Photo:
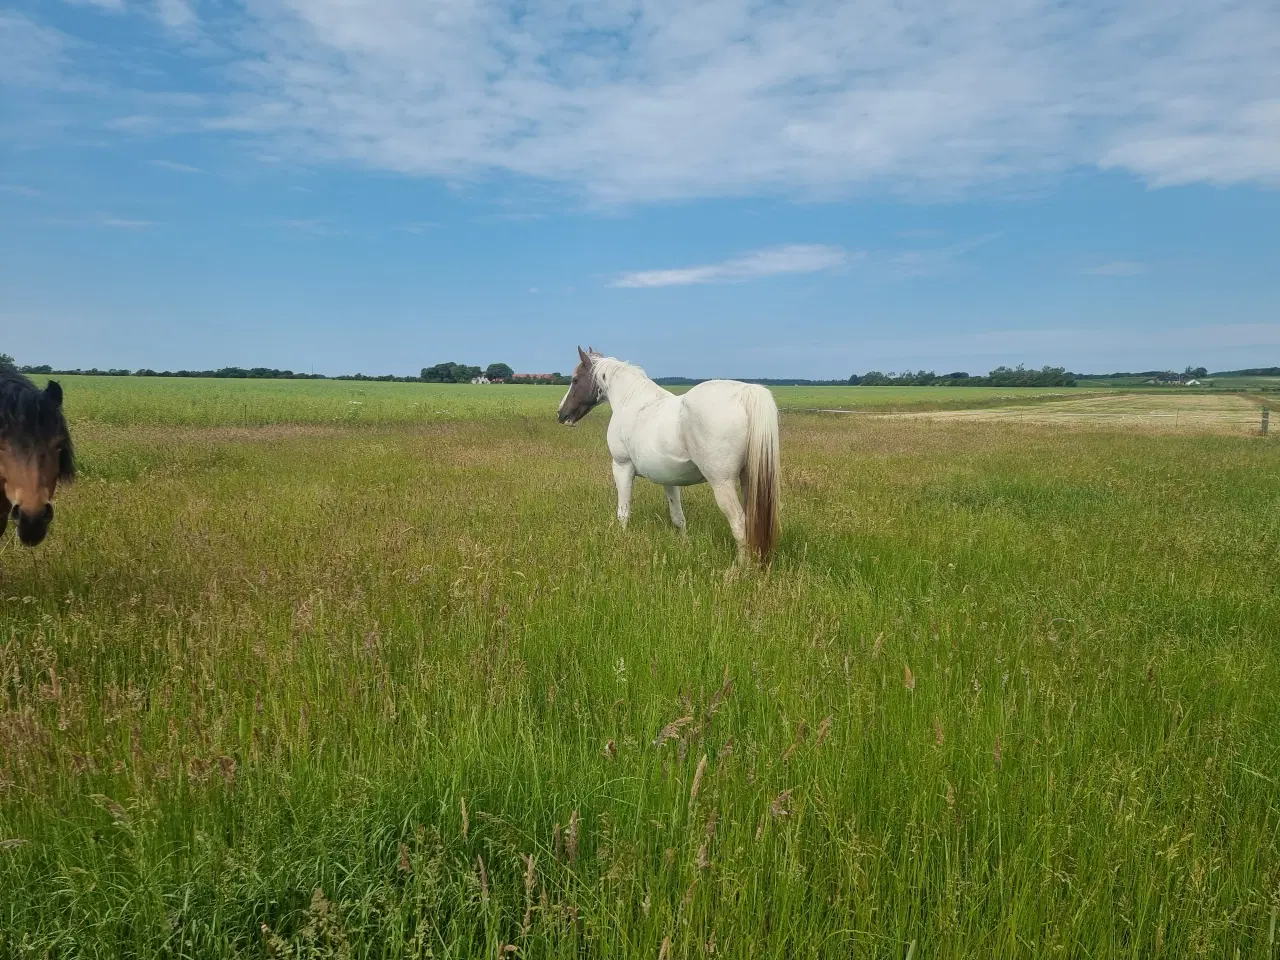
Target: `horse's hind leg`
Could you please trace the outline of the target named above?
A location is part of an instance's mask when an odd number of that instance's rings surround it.
[[[669,506],[670,518],[673,524],[682,534],[686,532],[686,523],[681,502],[680,487],[673,485],[664,485]]]
[[[738,561],[744,564],[748,559],[746,535],[746,517],[733,480],[727,480],[711,485],[717,504],[728,521],[738,549]]]
[[[0,536],[3,536],[9,520],[11,509],[11,505],[4,493],[0,491]]]

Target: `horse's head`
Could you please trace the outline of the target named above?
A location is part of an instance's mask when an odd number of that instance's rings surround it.
[[[35,546],[45,538],[53,516],[53,500],[59,481],[70,482],[75,474],[74,453],[66,421],[62,411],[62,388],[52,380],[42,392],[25,380],[16,384],[10,377],[0,397],[0,533],[11,515],[17,521],[19,538],[26,546]]]
[[[604,393],[595,375],[594,362],[602,356],[591,347],[585,352],[578,346],[579,362],[575,368],[570,386],[559,406],[557,416],[560,423],[570,425],[576,424],[604,399]]]

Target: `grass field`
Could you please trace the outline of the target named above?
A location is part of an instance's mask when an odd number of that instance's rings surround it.
[[[258,426],[276,424],[322,424],[383,425],[482,419],[498,416],[543,418],[563,397],[564,387],[443,385],[357,381],[299,381],[190,379],[70,376],[58,378],[74,399],[68,412],[75,422],[178,426]],[[1076,396],[1078,391],[1025,388],[782,387],[775,391],[782,409],[828,408],[841,409],[933,409],[997,405],[1056,396]]]
[[[1280,390],[1280,377],[1252,376],[1210,377],[1204,378],[1199,387],[1160,386],[1150,385],[1146,377],[1106,378],[1081,378],[1077,380],[1077,389],[1119,388],[1128,389],[1139,388],[1161,393],[1195,393],[1209,391],[1273,391]]]
[[[553,423],[557,391],[360,384],[68,381],[82,480],[60,494],[51,540],[33,552],[0,544],[0,957],[1280,957],[1280,592],[1280,445],[1254,437],[810,414],[783,412],[784,539],[768,573],[731,571],[732,540],[706,489],[689,491],[687,541],[668,529],[661,489],[640,483],[629,531],[617,531],[601,413],[571,431]],[[834,393],[870,403],[870,387]]]

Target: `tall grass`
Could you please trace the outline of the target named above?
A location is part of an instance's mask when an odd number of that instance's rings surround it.
[[[670,530],[660,489],[640,484],[628,532],[616,530],[602,417],[571,430],[498,408],[441,422],[356,427],[280,425],[260,430],[117,426],[109,414],[79,421],[84,479],[61,495],[52,540],[35,552],[0,546],[0,955],[73,957],[744,956],[1278,956],[1280,782],[1280,603],[1273,585],[1280,537],[1280,472],[1274,444],[1246,438],[1147,435],[784,415],[784,540],[771,572],[734,572],[729,532],[705,489],[689,491],[687,540]]]

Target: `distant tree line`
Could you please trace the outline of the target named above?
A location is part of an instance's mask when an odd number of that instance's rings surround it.
[[[1205,374],[1203,368],[1197,368],[1202,372],[1197,374],[1198,377],[1204,376],[1219,377],[1233,377],[1237,376],[1246,377],[1254,377],[1259,376],[1272,377],[1276,377],[1280,376],[1280,367],[1266,367],[1264,368],[1254,368]]]
[[[1143,378],[1171,382],[1194,378],[1198,379],[1209,376],[1207,368],[1187,366],[1181,375],[1169,370],[1153,370],[1138,372],[1119,372],[1107,374],[1097,374],[1077,375],[1091,379],[1132,379]],[[1238,375],[1264,375],[1262,374],[1249,374],[1243,371],[1237,371],[1232,374],[1214,374],[1215,376]]]
[[[482,374],[491,381],[514,382],[565,382],[558,372],[541,381],[517,379],[512,368],[506,363],[492,363],[486,369],[451,362],[423,368],[419,376],[370,375],[360,374],[329,376],[323,374],[301,373],[285,369],[258,367],[251,368],[229,367],[207,370],[158,371],[148,368],[134,370],[113,368],[57,369],[48,364],[17,366],[12,357],[0,353],[0,366],[12,366],[26,374],[47,375],[84,375],[91,376],[241,379],[304,380],[324,380],[390,382],[466,383]]]
[[[985,376],[973,376],[963,370],[939,375],[933,371],[924,371],[897,373],[883,373],[879,371],[870,371],[864,375],[852,375],[846,383],[852,385],[879,386],[984,386],[1007,387],[1071,387],[1076,385],[1076,376],[1062,367],[1045,366],[1039,369],[1028,369],[1021,365],[1014,367],[1001,366],[991,371]]]

